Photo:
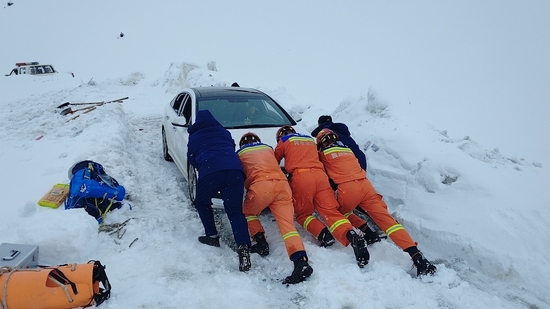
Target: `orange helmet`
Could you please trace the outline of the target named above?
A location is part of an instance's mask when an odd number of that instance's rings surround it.
[[[280,127],[276,134],[276,141],[278,142],[282,136],[288,135],[289,134],[296,133],[295,129],[291,126],[287,125]]]
[[[255,133],[249,132],[243,135],[240,140],[239,145],[241,147],[244,145],[251,143],[257,142],[261,142],[260,138]]]
[[[326,147],[330,145],[331,145],[338,140],[338,136],[334,131],[325,128],[320,131],[316,137],[317,143],[320,147]]]

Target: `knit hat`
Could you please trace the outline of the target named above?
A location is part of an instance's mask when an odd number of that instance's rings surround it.
[[[324,123],[328,122],[332,122],[332,117],[328,115],[323,115],[318,118],[318,125],[324,124]]]

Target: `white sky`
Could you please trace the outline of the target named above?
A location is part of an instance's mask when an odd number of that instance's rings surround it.
[[[549,307],[548,223],[549,135],[547,127],[550,73],[549,4],[541,0],[522,3],[497,1],[448,3],[432,1],[388,3],[372,2],[346,4],[284,1],[262,4],[236,0],[229,3],[166,1],[161,3],[118,1],[73,2],[18,1],[0,10],[1,67],[5,75],[20,61],[52,63],[59,72],[74,72],[75,79],[64,73],[49,77],[12,76],[0,78],[0,167],[3,172],[0,242],[36,244],[40,246],[40,263],[50,265],[97,259],[108,266],[107,271],[113,285],[113,297],[101,307],[220,308],[235,304],[243,308],[482,308]],[[423,281],[412,278],[409,257],[389,241],[371,247],[371,263],[363,271],[356,267],[351,249],[336,245],[328,249],[319,248],[311,236],[301,231],[315,274],[303,284],[286,288],[277,282],[293,270],[274,224],[264,217],[272,252],[268,258],[252,257],[253,268],[247,275],[238,272],[236,254],[225,244],[220,248],[206,248],[195,241],[203,228],[184,191],[186,184],[175,166],[161,159],[160,122],[163,107],[183,86],[204,86],[234,82],[261,89],[276,98],[285,108],[302,112],[302,128],[311,132],[319,115],[328,112],[337,120],[346,122],[360,145],[364,145],[370,161],[369,175],[391,211],[439,268],[438,275]],[[78,160],[95,159],[130,192],[133,209],[116,210],[107,217],[109,224],[131,219],[123,238],[96,232],[96,222],[82,211],[51,210],[35,204],[55,183],[68,182],[67,169]],[[54,107],[64,102],[111,100],[129,95],[126,103],[107,105],[67,123]],[[199,65],[184,79],[170,63]],[[459,177],[449,186],[440,183],[445,176]],[[218,72],[206,71],[207,62],[215,60]],[[378,96],[376,102],[365,102],[369,89]],[[374,143],[380,149],[376,152],[366,146]],[[384,110],[384,117],[372,112]],[[96,85],[85,84],[92,78]]]

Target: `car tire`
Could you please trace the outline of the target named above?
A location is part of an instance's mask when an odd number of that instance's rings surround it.
[[[166,136],[164,128],[162,130],[162,144],[163,156],[166,161],[172,162],[173,160],[168,151],[168,147],[166,139]]]
[[[188,188],[189,198],[193,206],[196,202],[197,182],[197,173],[196,169],[192,166],[188,166],[188,176],[187,180],[188,184]]]

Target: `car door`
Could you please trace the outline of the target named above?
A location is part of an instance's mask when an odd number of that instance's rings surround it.
[[[179,107],[181,103],[181,100],[178,100],[181,94],[177,94],[172,100],[169,104],[165,106],[164,113],[163,123],[164,131],[165,136],[167,145],[171,155],[174,149],[174,133],[175,127],[174,129],[173,121],[177,119],[177,114]]]
[[[185,92],[182,98],[182,103],[179,108],[177,114],[177,123],[171,123],[174,127],[173,132],[173,137],[174,145],[172,146],[177,157],[173,159],[187,178],[187,153],[188,133],[187,129],[192,123],[192,99],[189,93]]]

